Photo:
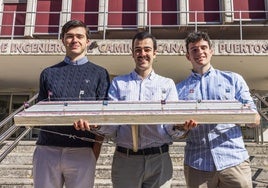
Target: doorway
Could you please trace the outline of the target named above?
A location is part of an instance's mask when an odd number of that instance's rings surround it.
[[[31,93],[0,93],[0,122],[1,122],[6,118],[13,112],[23,105],[26,102],[33,96]],[[13,119],[11,119],[11,120],[7,122],[0,128],[0,132],[2,132],[6,131],[9,127],[13,125],[14,123]],[[34,139],[36,138],[38,133],[33,133],[32,131],[27,135],[26,135],[24,139],[29,140]],[[12,139],[13,139],[17,137],[21,132],[24,128],[22,128],[20,129],[9,138]]]

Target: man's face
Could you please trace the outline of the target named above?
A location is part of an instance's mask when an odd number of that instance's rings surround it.
[[[208,42],[204,40],[201,40],[195,43],[189,43],[188,49],[188,53],[186,55],[187,59],[192,63],[194,71],[195,70],[199,70],[200,68],[210,66],[211,56],[212,58],[213,51],[209,46]]]
[[[87,39],[86,34],[86,29],[82,27],[74,27],[76,28],[71,28],[68,32],[64,34],[64,39],[63,37],[62,41],[66,49],[66,56],[70,57],[72,59],[82,57],[85,55],[87,47],[89,44],[89,39]]]
[[[134,59],[136,66],[136,70],[139,71],[144,71],[149,70],[149,72],[152,68],[153,60],[154,60],[156,56],[156,52],[154,48],[153,47],[153,42],[151,38],[145,38],[147,39],[139,40],[136,39],[133,44],[132,55],[132,56]]]

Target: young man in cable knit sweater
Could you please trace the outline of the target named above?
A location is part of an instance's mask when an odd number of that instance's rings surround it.
[[[64,184],[67,187],[92,188],[94,184],[95,168],[100,147],[97,143],[85,141],[78,139],[69,138],[68,135],[74,135],[78,137],[84,137],[92,139],[96,139],[95,135],[88,132],[75,130],[73,126],[50,126],[41,128],[37,142],[37,146],[34,153],[33,162],[33,167],[34,187],[39,188],[62,188]],[[107,70],[90,62],[86,56],[87,48],[90,43],[90,32],[86,25],[82,22],[77,20],[71,20],[64,25],[62,29],[61,36],[62,42],[66,49],[66,55],[63,61],[42,71],[40,78],[40,84],[38,101],[49,100],[89,100],[101,100],[106,98],[109,85],[109,76]]]

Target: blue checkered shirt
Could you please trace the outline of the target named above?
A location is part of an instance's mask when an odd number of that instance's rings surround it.
[[[199,170],[207,171],[222,170],[239,164],[249,158],[248,152],[245,148],[240,126],[233,124],[208,124],[204,125],[199,125],[196,129],[191,130],[186,140],[185,154],[185,158],[184,160],[185,164]],[[192,72],[188,78],[176,85],[180,101],[181,100],[237,100],[243,103],[249,104],[254,110],[256,108],[250,95],[249,89],[242,76],[232,72],[227,72],[218,70],[211,67],[209,71],[202,75]]]

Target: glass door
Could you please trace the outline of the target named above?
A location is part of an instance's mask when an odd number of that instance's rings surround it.
[[[28,101],[30,96],[26,94],[12,94],[11,96],[10,105],[11,109],[10,107],[10,113],[14,112],[16,110],[23,105],[24,105],[24,103]],[[22,126],[18,131],[11,136],[11,138],[15,138],[19,136],[24,129]],[[30,138],[29,134],[24,138],[28,139]]]
[[[9,108],[10,102],[9,104],[10,98],[10,96],[6,95],[0,95],[0,121],[1,121],[6,117],[8,116],[9,112]]]
[[[10,111],[9,112],[10,106],[10,95],[0,95],[0,122],[1,122],[9,115]],[[7,123],[0,128],[0,133],[4,132],[9,126],[7,126],[11,123],[9,122]]]

